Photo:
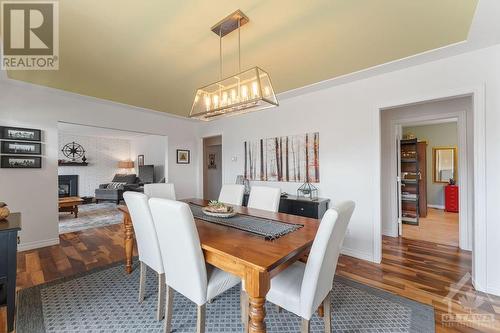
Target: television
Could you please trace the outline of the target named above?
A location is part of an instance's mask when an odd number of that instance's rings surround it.
[[[139,178],[141,183],[146,184],[150,183],[154,183],[154,165],[142,165],[144,166],[139,166],[138,175]]]

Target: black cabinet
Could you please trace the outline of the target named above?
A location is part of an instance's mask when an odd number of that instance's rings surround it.
[[[310,200],[291,195],[286,196],[288,197],[283,197],[280,199],[279,212],[284,213],[295,215],[303,216],[312,218],[321,219],[328,208],[330,200],[323,198],[319,198],[316,200]],[[245,193],[243,201],[243,206],[247,206],[248,202],[249,195]]]
[[[21,225],[21,213],[13,213],[5,220],[0,220],[0,306],[7,306],[7,320],[8,332],[13,331],[14,327],[15,301],[16,279],[16,275],[17,235]]]

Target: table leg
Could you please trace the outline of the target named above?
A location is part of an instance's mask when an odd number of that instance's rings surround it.
[[[123,215],[124,235],[124,244],[126,261],[125,270],[129,275],[132,271],[132,263],[134,243],[134,232],[131,219],[129,214],[124,213]]]
[[[77,218],[78,218],[78,205],[76,205],[74,209],[74,217]]]
[[[264,306],[265,304],[265,297],[270,287],[270,278],[268,272],[263,272],[255,270],[251,270],[246,273],[245,282],[245,289],[249,297],[249,333],[265,333],[266,331],[265,318],[266,314]]]

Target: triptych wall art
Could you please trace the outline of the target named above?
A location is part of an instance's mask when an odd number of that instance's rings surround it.
[[[255,140],[244,142],[244,152],[245,158],[244,173],[244,177],[249,180],[270,181],[297,182],[308,182],[315,183],[319,182],[319,132],[296,135]]]

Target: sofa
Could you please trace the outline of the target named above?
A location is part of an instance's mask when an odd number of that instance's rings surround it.
[[[95,199],[97,204],[100,201],[115,201],[118,205],[122,199],[123,201],[123,193],[126,191],[140,191],[141,187],[140,181],[136,174],[115,174],[115,175],[110,183],[100,184],[98,189],[95,190]]]

